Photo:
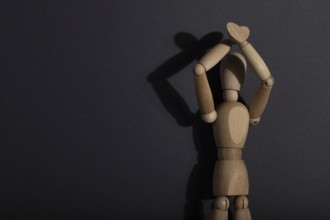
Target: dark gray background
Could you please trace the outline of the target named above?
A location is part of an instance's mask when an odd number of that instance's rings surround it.
[[[250,176],[250,206],[254,220],[329,219],[330,174],[329,95],[330,14],[330,1],[312,0],[298,1],[288,0],[266,1],[262,0],[196,1],[141,0],[136,1],[0,1],[0,100],[1,110],[0,167],[1,171],[0,192],[0,214],[2,219],[113,219],[176,220],[209,219],[212,200],[210,188],[215,155],[210,127],[200,121],[195,97],[192,73],[193,64],[210,46],[227,37],[225,26],[228,21],[233,21],[251,28],[250,41],[264,58],[276,80],[270,102],[259,126],[251,127],[244,153]],[[259,81],[249,69],[246,83],[240,95],[248,103]]]

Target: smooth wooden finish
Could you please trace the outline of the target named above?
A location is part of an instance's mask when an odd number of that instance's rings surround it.
[[[237,91],[235,90],[223,90],[223,94],[222,94],[224,101],[237,101],[239,96]]]
[[[214,196],[222,196],[243,195],[248,195],[249,189],[248,175],[245,164],[243,160],[218,160],[216,163],[213,176],[213,192]]]
[[[195,81],[196,95],[198,103],[199,104],[203,120],[208,123],[213,123],[211,122],[215,121],[217,115],[215,111],[213,100],[213,97],[210,88],[207,78],[206,74],[203,74],[199,75],[195,74],[194,81]]]
[[[235,208],[238,209],[244,209],[248,208],[248,200],[246,196],[237,196],[235,199]]]
[[[229,41],[225,41],[217,45],[213,48],[206,54],[200,59],[198,63],[204,66],[205,70],[207,71],[211,69],[213,67],[229,52],[231,48],[231,43],[230,45]]]
[[[220,69],[221,86],[223,90],[233,90],[240,91],[242,85],[245,77],[245,75],[247,64],[244,58],[241,54],[235,53],[231,53],[233,54],[228,54],[223,60],[221,64]]]
[[[248,36],[249,38],[250,31],[248,27],[244,26],[240,26],[232,22],[228,22],[227,25],[227,31],[229,35],[231,40],[236,43],[242,46],[246,44],[247,40]]]
[[[234,214],[234,220],[251,220],[250,211],[248,207],[248,200],[246,196],[249,192],[249,185],[247,169],[242,158],[242,150],[246,140],[249,127],[249,123],[253,124],[257,124],[266,107],[274,81],[268,68],[262,58],[254,48],[247,40],[249,36],[250,32],[249,28],[230,22],[227,25],[227,29],[231,43],[227,41],[220,43],[208,52],[196,65],[194,70],[197,100],[202,114],[202,119],[209,123],[213,123],[213,134],[217,149],[217,153],[218,159],[215,166],[213,176],[213,195],[216,197],[212,213],[212,220],[228,220],[228,215],[229,201],[227,196],[238,196],[235,201]],[[257,89],[248,108],[243,104],[238,101],[238,93],[241,89],[243,83],[247,65],[249,65],[261,81],[260,85]],[[224,101],[214,108],[213,99],[206,74],[206,72],[222,60],[220,71],[221,84]],[[243,55],[236,53],[229,53],[231,48],[232,44],[238,44]]]
[[[198,63],[197,63],[194,68],[194,75],[196,76],[200,76],[206,74],[206,72],[205,68],[202,64]]]
[[[212,219],[217,220],[227,220],[228,218],[228,211],[229,205],[230,203],[228,198],[226,197],[217,197],[215,200],[214,204],[214,208],[212,212]]]
[[[245,208],[247,209],[235,209],[234,213],[233,220],[251,220],[251,216],[249,208]]]
[[[236,43],[239,44],[241,49],[242,53],[253,70],[261,80],[265,80],[271,76],[270,72],[267,66],[261,57],[251,44],[247,42],[247,38],[248,38],[250,32],[248,28],[244,26],[239,26],[233,22],[229,22],[227,25],[227,30],[231,40]]]
[[[261,82],[252,99],[249,107],[250,117],[250,123],[253,125],[255,125],[259,123],[261,115],[262,115],[265,109],[268,102],[272,87],[270,86],[266,86],[264,82]]]
[[[224,211],[214,208],[212,211],[211,218],[213,220],[228,220],[228,210]]]
[[[259,54],[250,43],[249,43],[242,47],[241,48],[242,53],[253,70],[259,79],[264,80],[268,79],[271,75],[271,74],[267,66],[264,61]]]
[[[240,160],[242,157],[242,149],[232,148],[217,148],[217,155],[219,160]]]
[[[228,148],[243,148],[247,136],[249,125],[249,113],[245,105],[241,103],[233,101],[235,102],[224,102],[219,105],[216,111],[219,116],[213,125],[213,133],[215,141],[217,147]]]
[[[246,196],[238,196],[235,200],[235,207],[233,219],[236,220],[251,220],[251,216],[250,211],[248,207],[248,200]]]
[[[212,123],[216,120],[217,116],[217,114],[214,110],[213,112],[206,114],[202,114],[201,117],[204,122],[208,123]]]

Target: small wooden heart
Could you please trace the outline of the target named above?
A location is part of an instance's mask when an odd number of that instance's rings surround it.
[[[227,29],[229,36],[230,34],[231,39],[240,44],[242,44],[246,42],[246,41],[249,36],[250,32],[248,27],[244,26],[240,26],[232,22],[228,22],[227,25]]]

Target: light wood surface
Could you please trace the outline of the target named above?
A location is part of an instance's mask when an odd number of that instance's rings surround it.
[[[264,61],[259,54],[250,43],[249,43],[242,47],[241,48],[242,53],[246,59],[248,63],[259,79],[264,80],[268,79],[271,75],[271,74],[267,66]]]
[[[229,41],[225,41],[217,45],[213,48],[206,54],[197,62],[204,66],[205,70],[208,71],[222,60],[225,55],[229,52],[231,48],[231,43],[230,45]]]
[[[213,124],[213,134],[215,141],[217,147],[228,148],[243,148],[247,136],[249,125],[249,113],[245,105],[241,103],[233,101],[235,102],[224,102],[219,105],[216,110],[219,117],[217,119]]]
[[[203,120],[209,123],[213,123],[213,134],[217,149],[217,153],[218,159],[215,165],[213,176],[213,195],[216,196],[212,213],[212,220],[228,220],[228,210],[230,203],[227,196],[238,196],[235,200],[233,220],[251,220],[251,215],[248,206],[248,200],[246,196],[249,192],[249,183],[247,170],[244,162],[242,159],[242,150],[246,140],[249,127],[249,123],[253,124],[257,124],[267,105],[274,80],[267,66],[261,57],[251,44],[247,40],[251,31],[245,26],[240,26],[230,21],[227,25],[227,29],[231,43],[227,40],[219,44],[213,48],[204,56],[199,60],[194,69],[196,93],[198,104],[200,108]],[[250,66],[261,82],[254,95],[248,108],[243,104],[238,101],[238,93],[241,89],[244,79],[247,66]],[[220,68],[221,88],[224,101],[215,108],[212,95],[207,77],[207,71],[219,63],[222,60]],[[238,53],[229,53],[233,44],[238,44],[242,54]]]
[[[241,54],[235,53],[231,53],[233,54],[228,54],[222,61],[220,68],[221,86],[222,90],[233,90],[240,91],[242,85],[244,81],[247,64],[244,58]]]
[[[251,216],[250,211],[248,207],[248,200],[246,196],[237,196],[235,200],[235,207],[233,219],[236,220],[251,220]]]
[[[261,115],[262,115],[267,105],[272,88],[272,86],[266,86],[264,82],[261,82],[254,95],[252,99],[249,107],[250,119],[250,124],[255,125],[259,123]]]
[[[229,35],[231,40],[236,43],[242,46],[244,46],[245,45],[250,34],[250,31],[248,27],[244,26],[240,26],[232,22],[228,22],[227,25],[227,31]]]
[[[233,220],[251,220],[251,216],[249,208],[245,209],[235,209],[233,217]]]
[[[227,220],[228,218],[228,211],[230,203],[229,199],[226,197],[217,197],[214,202],[214,209],[212,211],[212,216],[211,218],[215,220]]]
[[[245,164],[243,160],[218,160],[216,163],[213,176],[213,192],[214,196],[222,196],[243,195],[248,195],[249,189],[248,175]]]
[[[217,152],[218,160],[240,160],[242,157],[242,149],[232,148],[217,148]]]
[[[203,120],[208,123],[213,123],[211,122],[215,121],[217,115],[215,111],[213,98],[207,78],[206,74],[198,75],[195,74],[194,80],[195,82],[196,94],[197,100],[199,105]]]
[[[212,212],[211,217],[212,220],[228,220],[228,210],[224,211],[214,208],[213,208]]]
[[[239,96],[237,91],[235,90],[223,90],[222,95],[222,96],[225,102],[226,101],[237,101]]]

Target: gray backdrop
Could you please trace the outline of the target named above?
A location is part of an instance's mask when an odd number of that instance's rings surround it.
[[[329,219],[330,174],[329,95],[330,14],[330,1],[312,0],[297,1],[289,0],[266,1],[262,0],[198,1],[141,0],[137,1],[1,1],[0,6],[0,100],[1,110],[0,167],[1,171],[0,192],[0,214],[2,219],[84,219],[205,220],[209,218],[212,201],[211,182],[215,153],[210,126],[201,122],[195,98],[192,69],[198,58],[213,45],[227,37],[225,26],[228,21],[233,21],[251,28],[250,41],[264,58],[276,80],[271,100],[259,126],[251,127],[244,151],[244,157],[248,167],[250,180],[250,207],[254,220]],[[242,100],[248,103],[259,81],[249,69],[246,82],[241,92]],[[217,102],[220,101],[216,67],[209,73]]]

